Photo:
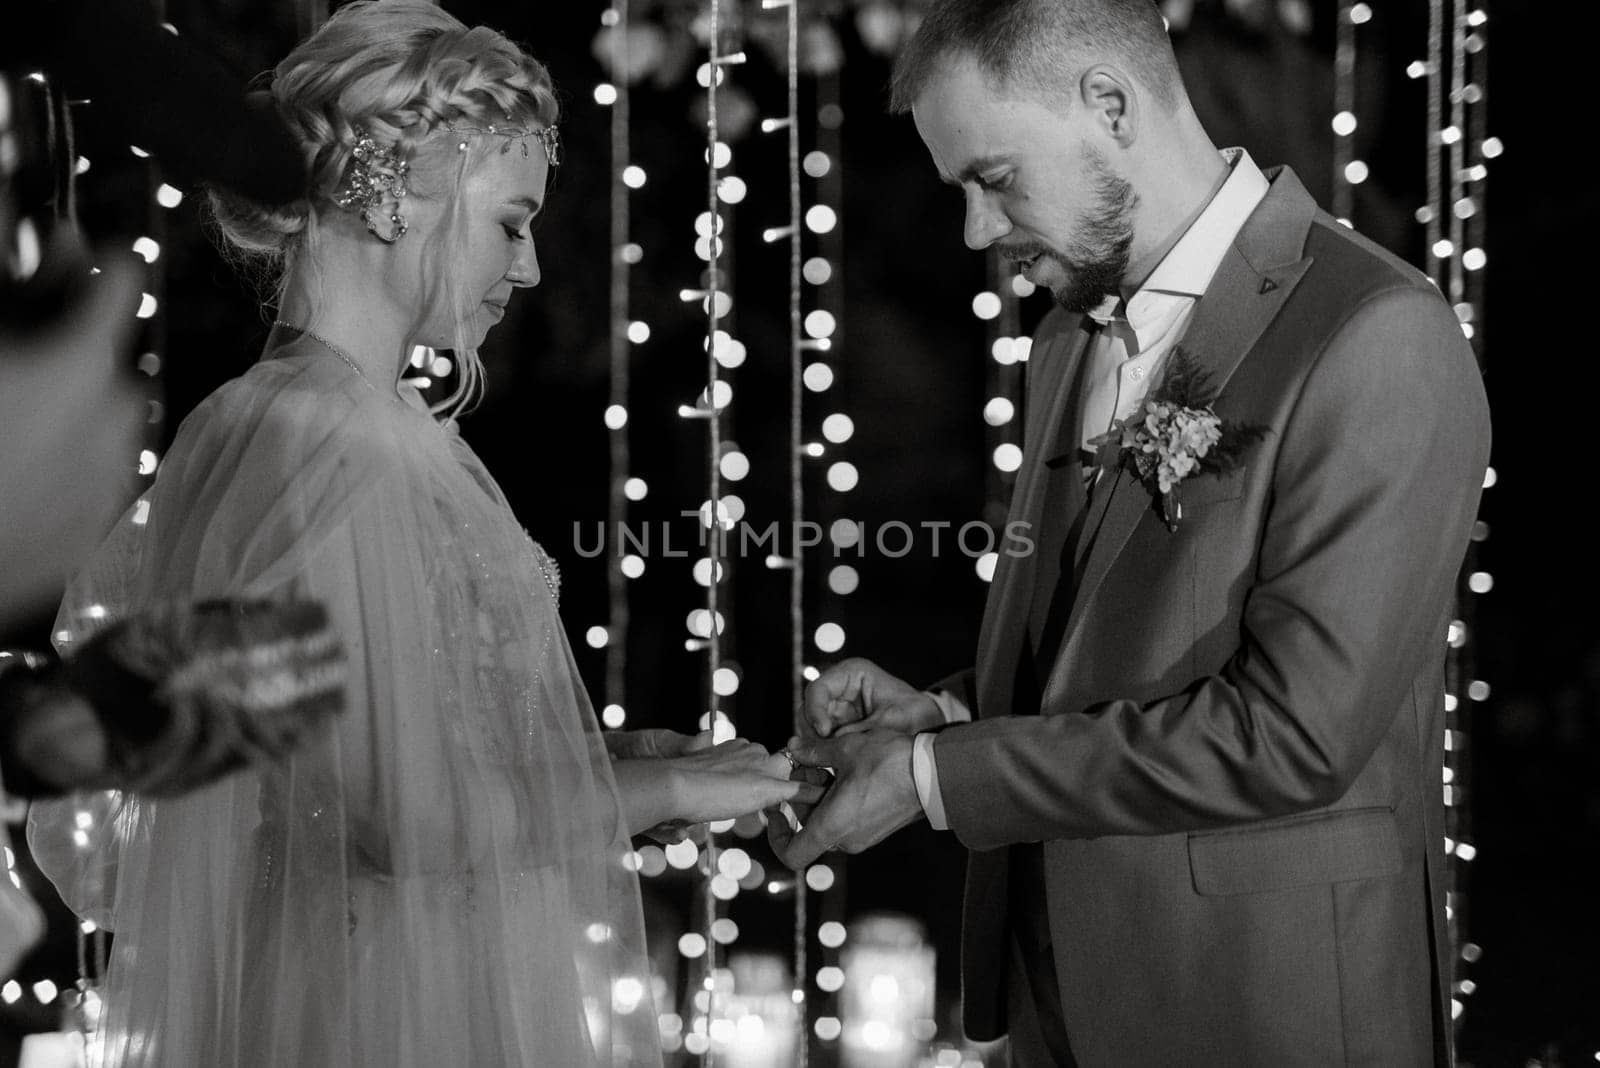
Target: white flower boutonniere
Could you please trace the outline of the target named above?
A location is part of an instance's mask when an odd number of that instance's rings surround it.
[[[1131,416],[1114,424],[1109,432],[1088,443],[1097,447],[1110,443],[1118,444],[1116,464],[1134,474],[1160,503],[1162,517],[1169,529],[1175,532],[1183,511],[1176,491],[1182,482],[1198,474],[1219,475],[1235,468],[1245,448],[1267,434],[1264,427],[1222,419],[1212,410],[1217,396],[1209,390],[1209,378],[1180,347],[1171,353],[1163,379]]]

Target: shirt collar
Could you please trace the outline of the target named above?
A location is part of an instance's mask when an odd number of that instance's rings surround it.
[[[1222,154],[1231,171],[1205,208],[1141,286],[1127,300],[1127,317],[1136,334],[1150,327],[1152,315],[1159,317],[1161,308],[1169,303],[1156,295],[1196,298],[1203,294],[1239,231],[1269,190],[1269,182],[1243,148],[1222,149]],[[1102,323],[1110,320],[1121,298],[1111,295],[1088,315]]]

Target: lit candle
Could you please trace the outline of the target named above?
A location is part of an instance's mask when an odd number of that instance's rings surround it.
[[[934,1034],[935,949],[926,943],[921,925],[912,918],[894,914],[878,914],[860,918],[852,924],[841,957],[845,978],[841,1001],[843,1029],[841,1038],[842,1062],[848,1068],[914,1068]]]

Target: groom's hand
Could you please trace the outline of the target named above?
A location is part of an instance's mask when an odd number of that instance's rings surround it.
[[[834,781],[798,832],[781,819],[769,820],[769,841],[777,854],[792,870],[802,871],[822,854],[837,848],[849,853],[861,852],[896,831],[924,817],[912,773],[912,736],[892,731],[866,731],[813,742],[799,740],[788,748],[791,756],[803,766],[833,768]]]
[[[943,714],[930,696],[885,671],[873,662],[859,658],[849,658],[825,669],[804,691],[803,742],[869,730],[881,730],[910,735],[944,724]]]

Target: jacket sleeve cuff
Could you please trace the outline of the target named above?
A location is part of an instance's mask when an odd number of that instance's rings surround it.
[[[969,722],[973,719],[971,711],[961,698],[949,691],[938,689],[926,691],[938,707],[946,724]]]

